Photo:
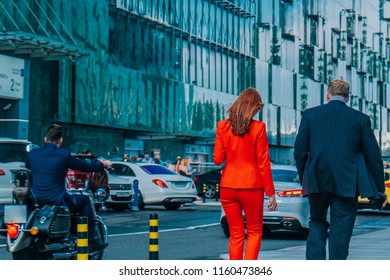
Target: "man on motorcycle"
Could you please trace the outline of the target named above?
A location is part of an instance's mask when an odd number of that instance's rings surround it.
[[[95,238],[95,217],[96,213],[89,197],[85,195],[72,195],[67,193],[65,187],[65,178],[69,168],[75,170],[86,172],[102,171],[107,166],[111,166],[111,161],[101,161],[89,163],[78,159],[72,156],[69,150],[60,147],[63,141],[62,132],[62,126],[55,124],[48,126],[46,137],[44,138],[46,145],[40,148],[32,150],[28,153],[28,157],[26,161],[26,167],[30,169],[32,174],[32,184],[31,191],[38,204],[45,205],[60,205],[67,206],[71,213],[77,213],[88,218],[88,226],[89,246],[90,250],[97,250],[104,249],[107,245],[100,244]]]

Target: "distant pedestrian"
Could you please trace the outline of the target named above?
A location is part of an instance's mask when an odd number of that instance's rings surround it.
[[[150,158],[149,153],[145,152],[143,157],[142,162],[147,163],[151,163],[152,162],[152,158]]]
[[[128,159],[128,155],[126,152],[123,156],[123,161],[126,162],[130,159]]]
[[[231,260],[257,260],[260,249],[262,238],[264,193],[270,197],[268,207],[269,211],[277,210],[277,205],[272,177],[268,142],[265,123],[252,119],[264,106],[259,92],[253,88],[248,88],[241,93],[228,111],[230,118],[218,122],[213,157],[214,164],[220,165],[225,162],[220,182],[220,195],[222,206],[225,212],[230,231],[229,248],[229,255]],[[247,234],[245,234],[244,218],[241,212],[245,212]],[[247,239],[246,246],[244,246],[246,235]]]
[[[379,192],[384,193],[384,173],[381,152],[372,129],[369,116],[347,106],[349,99],[349,84],[341,79],[329,82],[327,94],[327,104],[308,109],[303,113],[295,143],[294,155],[299,175],[303,188],[303,194],[309,198],[310,210],[309,233],[306,248],[306,259],[313,260],[326,260],[326,244],[328,238],[329,252],[329,260],[346,260],[349,253],[349,245],[353,230],[358,207],[358,194],[367,197]],[[371,173],[375,185],[371,188],[369,183],[369,173]],[[330,221],[327,217],[329,207]]]
[[[132,162],[136,162],[137,160],[137,156],[133,155],[134,156],[131,156],[129,161]]]

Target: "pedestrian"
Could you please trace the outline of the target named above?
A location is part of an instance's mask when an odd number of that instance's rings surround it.
[[[128,155],[126,152],[123,156],[123,161],[125,162],[129,161]]]
[[[306,259],[313,260],[326,260],[326,244],[328,239],[329,260],[344,260],[348,258],[349,247],[358,207],[358,194],[370,196],[375,191],[384,193],[384,173],[381,152],[372,129],[369,116],[347,106],[349,99],[349,84],[342,80],[333,80],[328,84],[327,99],[329,103],[308,109],[303,114],[295,143],[294,156],[303,190],[303,195],[308,196],[310,207],[309,233],[306,246]],[[368,178],[370,172],[375,183],[375,187],[367,189],[367,184],[363,183],[364,178]],[[327,214],[330,207],[330,222],[328,222]]]
[[[137,156],[133,155],[131,156],[129,161],[132,162],[137,162]]]
[[[38,204],[47,205],[60,205],[67,206],[72,214],[77,213],[88,218],[88,230],[89,248],[92,250],[100,250],[105,248],[108,244],[103,244],[98,241],[97,235],[95,235],[95,224],[96,214],[89,195],[77,194],[70,194],[66,191],[65,184],[66,175],[69,169],[86,172],[102,171],[106,167],[111,166],[111,162],[106,160],[89,163],[83,160],[78,159],[72,156],[70,151],[61,147],[63,140],[63,131],[61,125],[53,124],[48,127],[46,135],[44,139],[46,146],[30,151],[26,161],[26,167],[30,169],[32,174],[32,182],[31,192]]]
[[[173,164],[175,168],[174,167],[174,171],[178,174],[180,174],[180,166],[182,162],[182,160],[181,156],[177,156],[176,159]]]
[[[229,248],[229,256],[231,260],[257,260],[260,249],[262,238],[264,193],[271,198],[267,208],[272,211],[277,209],[277,205],[272,177],[266,127],[264,123],[253,119],[264,106],[259,92],[253,88],[246,88],[239,96],[228,111],[229,118],[218,122],[213,156],[213,160],[216,165],[220,165],[225,161],[220,182],[220,196],[222,206],[225,212],[230,231]],[[245,245],[245,234],[243,211],[245,215],[247,232],[247,240]]]
[[[153,159],[151,157],[150,159],[149,153],[145,152],[142,160],[143,163],[151,163]]]

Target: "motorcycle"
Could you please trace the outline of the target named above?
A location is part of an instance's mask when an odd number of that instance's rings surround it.
[[[13,192],[14,202],[12,205],[5,205],[4,210],[4,214],[3,225],[0,231],[7,239],[7,249],[12,255],[13,259],[18,260],[40,259],[41,260],[60,260],[77,259],[78,250],[77,239],[77,215],[71,214],[67,207],[55,205],[38,205],[33,198],[29,190],[32,179],[30,170],[22,168],[20,169],[12,170],[13,176],[13,181],[15,185]],[[107,185],[108,179],[107,171],[102,172],[93,172],[89,177],[89,181],[82,187],[80,184],[77,188],[68,183],[67,190],[70,194],[88,195],[97,201],[108,198],[107,190],[103,187]],[[95,231],[100,243],[108,244],[108,235],[107,226],[103,219],[98,215],[96,215],[95,224]],[[98,260],[102,259],[104,249],[88,252],[88,258]]]

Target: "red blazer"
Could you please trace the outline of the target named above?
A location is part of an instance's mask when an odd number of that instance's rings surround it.
[[[219,121],[217,126],[215,143],[213,155],[213,162],[218,165],[222,164],[225,161],[220,183],[221,187],[226,187],[239,189],[250,188],[263,188],[267,196],[271,196],[275,193],[271,170],[271,164],[269,154],[269,148],[265,124],[259,121],[253,120],[250,126],[249,132],[242,136],[238,136],[233,134],[229,120]]]

